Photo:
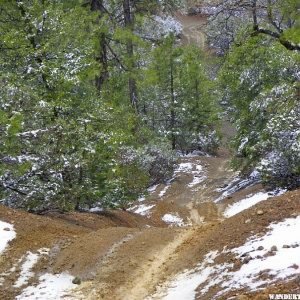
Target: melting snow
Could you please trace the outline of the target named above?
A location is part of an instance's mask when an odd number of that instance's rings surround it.
[[[194,164],[189,162],[184,162],[186,163],[180,163],[178,167],[175,171],[174,173],[177,174],[181,172],[183,173],[187,173],[193,175],[193,180],[187,186],[191,188],[199,184],[205,180],[206,178],[205,174],[204,176],[204,171],[202,166],[198,164]]]
[[[94,207],[90,209],[89,212],[93,213],[102,212],[103,210],[103,208],[101,207]]]
[[[178,216],[170,214],[165,214],[162,218],[163,221],[171,225],[182,226],[186,225],[184,224],[183,219]]]
[[[159,299],[170,300],[175,300],[180,299],[191,300],[195,298],[196,290],[200,286],[200,294],[205,295],[211,287],[217,285],[223,289],[211,299],[218,299],[223,294],[231,290],[243,288],[247,288],[250,290],[256,290],[266,285],[270,285],[280,279],[291,278],[300,275],[300,258],[299,254],[300,240],[300,215],[296,218],[289,218],[277,224],[272,224],[268,227],[269,231],[262,237],[252,237],[242,246],[227,251],[223,251],[224,254],[229,253],[237,254],[237,258],[243,259],[245,255],[250,257],[250,262],[242,264],[240,269],[236,271],[232,271],[233,264],[226,263],[219,265],[212,265],[214,259],[218,256],[218,252],[212,252],[207,255],[202,263],[192,270],[179,275],[167,286],[167,290],[155,294],[152,299],[156,299],[159,295]],[[270,252],[272,246],[276,246],[276,251]],[[270,275],[261,277],[262,274]]]
[[[180,163],[178,167],[175,171],[175,173],[184,172],[189,172],[193,170],[193,164],[188,162],[186,163]]]
[[[280,190],[280,191],[268,193],[266,192],[260,192],[256,194],[250,196],[242,200],[231,205],[225,210],[224,215],[224,216],[228,218],[233,216],[253,206],[258,203],[276,195],[277,196],[281,195],[287,190]]]
[[[66,297],[68,292],[76,287],[76,285],[72,283],[74,277],[68,274],[59,274],[55,275],[49,274],[45,274],[39,277],[39,284],[36,286],[30,286],[23,290],[22,294],[18,295],[15,300],[36,300],[40,299],[49,300],[54,300],[61,299]]]
[[[163,190],[159,193],[159,197],[163,197],[166,193],[170,186],[171,185],[166,185]]]
[[[268,193],[260,192],[259,193],[249,196],[249,197],[242,200],[231,205],[225,210],[224,215],[227,218],[235,215],[241,212],[242,211],[247,209],[262,201],[266,200],[270,197],[271,197]]]
[[[254,289],[265,284],[273,282],[279,279],[283,279],[291,276],[295,276],[300,273],[300,258],[299,254],[300,248],[300,215],[296,218],[290,218],[276,224],[272,224],[268,227],[270,231],[261,238],[257,237],[251,239],[242,246],[231,250],[240,257],[246,253],[253,259],[247,264],[243,264],[240,270],[234,273],[231,280],[232,285],[238,287],[242,285],[248,286],[252,289]],[[274,278],[264,279],[258,281],[254,281],[261,270],[267,270],[267,274],[274,276]],[[277,251],[274,251],[273,255],[263,257],[273,246],[277,246]]]
[[[167,291],[159,291],[152,297],[146,300],[154,299],[173,300],[195,300],[196,289],[200,284],[205,282],[208,278],[210,274],[211,267],[205,268],[207,265],[213,263],[216,256],[218,252],[216,251],[212,251],[206,255],[203,262],[194,270],[190,271],[186,271],[178,276],[169,285]],[[198,273],[201,272],[201,274]]]
[[[34,276],[34,273],[31,271],[34,266],[38,261],[40,257],[40,255],[46,255],[49,253],[49,249],[43,248],[39,250],[38,249],[38,253],[33,253],[29,251],[28,250],[27,254],[25,258],[25,261],[22,266],[21,269],[20,275],[18,279],[14,285],[14,287],[18,288],[26,284],[30,278]]]
[[[157,188],[159,185],[157,184],[158,185],[154,185],[148,188],[147,190],[150,194],[151,193],[155,192]]]
[[[229,196],[242,189],[252,185],[256,183],[260,180],[259,173],[256,172],[258,171],[254,171],[248,178],[242,180],[242,179],[238,177],[233,179],[225,188],[218,189],[215,191],[219,192],[223,192],[222,193],[215,201],[215,202],[219,202]]]
[[[148,214],[150,209],[151,209],[156,205],[145,205],[141,204],[143,205],[135,206],[129,210],[132,210],[134,213],[142,215],[146,215]]]
[[[189,187],[193,187],[199,184],[205,180],[206,178],[206,176],[195,175],[193,178],[193,181],[188,184]]]
[[[0,221],[0,254],[4,251],[7,246],[9,241],[13,240],[16,236],[16,233],[14,229],[14,226],[8,223]]]

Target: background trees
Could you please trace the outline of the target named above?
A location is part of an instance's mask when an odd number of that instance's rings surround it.
[[[247,1],[240,3],[223,1],[220,14],[227,12],[228,20],[232,17],[240,20],[240,14],[249,18],[245,18],[243,26],[239,31],[232,31],[233,37],[230,49],[226,54],[219,75],[219,81],[223,97],[223,101],[227,102],[227,107],[238,131],[233,146],[238,158],[234,161],[246,171],[255,168],[260,171],[262,178],[268,183],[290,187],[298,187],[300,182],[299,163],[299,96],[298,92],[299,84],[299,68],[298,29],[299,15],[294,13],[298,8],[295,1],[280,2],[276,1]]]
[[[1,70],[0,79],[1,197],[6,204],[41,212],[50,209],[82,209],[95,205],[126,208],[129,202],[136,199],[149,185],[166,180],[171,175],[176,160],[174,150],[205,149],[196,142],[199,134],[206,134],[214,130],[211,120],[215,120],[214,103],[209,93],[210,83],[199,61],[201,56],[197,49],[179,47],[175,37],[180,30],[180,25],[167,13],[176,5],[175,1],[103,1],[99,0],[83,1],[76,0],[62,1],[35,0],[31,1],[2,1],[0,7],[0,62]],[[209,105],[211,114],[206,119],[202,107]],[[190,103],[200,106],[198,110],[189,107]],[[195,79],[199,82],[193,89]]]
[[[209,12],[214,12],[210,20],[210,30],[208,31],[209,41],[211,45],[217,48],[220,53],[224,53],[235,40],[238,32],[249,37],[255,35],[261,34],[267,37],[270,37],[280,43],[286,48],[290,50],[300,50],[299,45],[300,28],[299,25],[299,1],[295,0],[282,1],[278,0],[248,0],[244,1],[234,0],[222,0],[213,5]]]
[[[191,46],[187,47],[175,46],[176,41],[174,36],[168,36],[162,44],[153,51],[153,56],[152,63],[146,72],[146,77],[148,81],[145,85],[147,92],[144,93],[143,101],[144,117],[147,123],[159,134],[166,137],[170,140],[173,149],[178,149],[183,152],[195,149],[203,151],[209,151],[213,152],[217,148],[218,140],[214,125],[217,119],[217,113],[215,99],[213,92],[213,85],[207,75],[203,61],[205,56],[203,52],[195,47]]]

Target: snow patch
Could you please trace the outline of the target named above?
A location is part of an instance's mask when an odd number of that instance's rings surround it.
[[[93,213],[102,212],[103,212],[103,208],[101,207],[94,207],[90,209],[89,212]]]
[[[157,184],[158,185],[154,185],[148,188],[147,191],[150,193],[154,193],[159,185]]]
[[[180,163],[178,167],[175,171],[175,175],[179,173],[187,173],[192,175],[193,177],[192,181],[187,185],[189,186],[187,187],[192,188],[197,185],[204,181],[206,178],[202,165],[188,162],[183,162],[185,163]]]
[[[29,251],[28,251],[23,264],[22,265],[20,275],[16,282],[15,281],[14,287],[18,288],[28,283],[28,280],[34,276],[34,273],[31,271],[34,266],[38,261],[41,255],[48,255],[50,250],[51,249],[43,248],[38,250],[38,253],[33,253]]]
[[[248,196],[247,198],[243,199],[242,200],[231,205],[225,210],[224,215],[227,218],[231,217],[253,206],[258,203],[266,200],[269,198],[276,196],[282,195],[287,190],[279,190],[281,191],[271,192],[260,192],[256,194]]]
[[[55,275],[47,273],[39,277],[39,284],[36,286],[30,286],[23,290],[22,294],[18,295],[15,300],[35,300],[40,299],[49,300],[66,299],[67,293],[71,290],[78,286],[74,284],[73,285],[72,281],[74,277],[70,275],[65,273],[61,274],[57,274]]]
[[[218,252],[216,251],[212,251],[206,255],[202,263],[193,270],[189,271],[188,270],[178,276],[172,281],[168,285],[167,291],[160,290],[153,296],[148,298],[147,300],[155,299],[172,300],[195,300],[196,291],[195,291],[198,286],[206,281],[211,273],[212,267],[208,267],[208,265],[213,263],[216,256]]]
[[[231,195],[244,188],[251,186],[256,183],[259,182],[260,178],[259,174],[257,171],[253,171],[248,178],[244,179],[242,179],[238,177],[234,178],[225,188],[220,188],[215,191],[219,192],[223,193],[213,202],[219,202]]]
[[[171,33],[173,33],[176,35],[180,34],[182,30],[182,26],[181,23],[171,16],[167,16],[163,17],[159,16],[155,16],[154,18],[157,23],[162,27],[161,30],[160,29],[162,35],[167,35]]]
[[[300,258],[299,254],[300,240],[300,236],[296,233],[300,232],[300,216],[293,218],[288,218],[281,222],[269,225],[267,233],[261,237],[255,236],[251,238],[242,246],[229,250],[225,250],[221,253],[215,252],[210,252],[198,266],[194,269],[183,273],[179,275],[150,299],[178,300],[181,299],[190,300],[195,299],[196,289],[199,291],[198,297],[204,296],[212,287],[217,286],[222,290],[211,297],[213,299],[218,299],[227,292],[243,288],[250,290],[256,290],[274,283],[278,280],[282,280],[299,276],[300,272]],[[250,260],[246,263],[242,263],[241,268],[233,272],[233,264],[226,263],[218,265],[213,265],[215,258],[222,254],[231,254],[235,254],[237,259],[243,260],[247,256]]]
[[[185,225],[184,221],[183,220],[183,219],[176,215],[170,214],[165,214],[162,218],[162,220],[168,224],[172,225],[173,226],[178,226],[180,227]]]
[[[184,172],[189,172],[193,170],[193,164],[188,162],[184,162],[186,163],[180,163],[174,173],[177,174],[175,173]]]
[[[135,206],[132,208],[130,210],[137,214],[139,214],[145,216],[145,215],[149,214],[149,210],[151,209],[156,205],[152,204],[154,205],[146,205],[142,204],[142,205]]]
[[[8,223],[0,221],[0,254],[4,251],[10,241],[14,239],[16,237],[16,233],[14,229],[14,226]]]
[[[164,196],[169,188],[170,186],[171,185],[166,185],[163,190],[159,193],[159,196],[160,198]]]

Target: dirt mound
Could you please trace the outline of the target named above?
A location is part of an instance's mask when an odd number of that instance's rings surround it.
[[[128,211],[118,210],[107,210],[101,212],[89,213],[82,212],[80,213],[76,212],[72,212],[63,214],[55,213],[51,213],[45,214],[49,217],[56,220],[60,220],[64,221],[69,224],[74,224],[78,226],[92,230],[95,230],[105,228],[118,227],[139,228],[143,228],[147,226],[164,226],[165,224],[160,220],[155,220],[147,219],[140,215]]]
[[[15,296],[20,293],[21,289],[13,286],[19,276],[21,271],[21,267],[28,252],[37,253],[40,249],[45,248],[50,249],[48,258],[42,257],[34,267],[34,274],[48,272],[52,273],[69,272],[84,279],[92,278],[97,265],[98,261],[103,259],[112,248],[116,244],[132,233],[139,232],[141,228],[146,228],[152,226],[167,226],[160,219],[156,222],[144,217],[130,212],[120,211],[109,211],[97,213],[81,213],[75,212],[62,214],[53,212],[43,216],[34,215],[20,210],[15,210],[0,205],[0,220],[13,224],[17,234],[15,239],[10,242],[9,248],[0,257],[0,278],[3,282],[0,286],[0,299],[14,299]],[[27,283],[32,284],[36,282],[36,276],[33,276]],[[7,270],[14,270],[12,273]]]

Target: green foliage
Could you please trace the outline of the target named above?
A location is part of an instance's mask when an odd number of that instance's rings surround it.
[[[275,185],[295,186],[299,185],[300,174],[298,168],[300,160],[299,153],[299,101],[296,90],[299,74],[299,54],[288,50],[279,43],[272,41],[264,36],[257,36],[246,40],[231,49],[220,72],[219,77],[220,88],[224,91],[223,96],[231,110],[231,115],[235,121],[237,132],[233,145],[238,157],[237,165],[245,170],[256,168],[260,171],[264,180]]]
[[[146,29],[147,22],[154,22],[150,17],[162,7],[167,11],[178,1],[140,1],[135,4],[132,24],[124,24],[123,0],[105,2],[107,10],[92,9],[90,1],[69,0],[65,1],[36,0],[14,1],[3,0],[0,4],[0,69],[0,151],[1,200],[6,204],[34,211],[40,211],[58,208],[62,210],[89,208],[95,205],[124,209],[151,185],[164,181],[172,175],[176,158],[167,139],[176,134],[176,147],[182,149],[187,142],[191,149],[200,132],[204,134],[212,132],[216,115],[211,81],[207,77],[201,64],[202,57],[197,49],[177,47],[174,37],[166,38],[160,47],[153,46],[151,39],[142,38],[149,33]],[[151,123],[152,118],[160,117],[161,105],[167,105],[161,113],[166,121],[171,111],[175,112],[176,122],[161,129],[162,121]],[[179,99],[170,105],[170,68],[173,64],[174,88],[173,95]],[[138,101],[136,111],[131,102],[132,88]],[[199,92],[195,86],[195,77],[199,82]],[[162,36],[156,35],[154,39],[161,40]],[[158,114],[150,113],[150,107]]]
[[[204,63],[205,57],[201,50],[192,46],[177,46],[174,36],[170,36],[165,39],[163,43],[153,51],[150,67],[145,71],[142,89],[144,89],[142,101],[144,117],[148,125],[161,135],[168,138],[176,149],[183,151],[202,150],[206,152],[213,152],[218,147],[217,136],[215,132],[218,119],[215,99],[214,86],[211,80],[207,76]],[[211,136],[211,143],[207,141],[208,136]]]

